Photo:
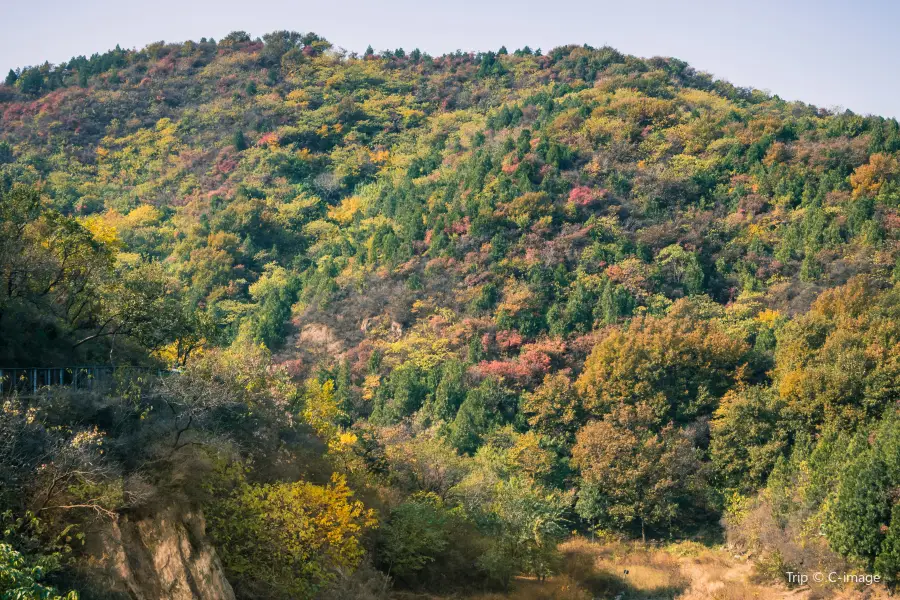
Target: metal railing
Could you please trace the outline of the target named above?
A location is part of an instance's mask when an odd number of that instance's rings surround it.
[[[133,378],[144,376],[162,376],[167,370],[148,367],[95,365],[89,366],[11,368],[0,368],[0,396],[20,395],[36,395],[39,390],[51,386],[63,386],[74,390],[97,391],[107,388],[122,377]]]

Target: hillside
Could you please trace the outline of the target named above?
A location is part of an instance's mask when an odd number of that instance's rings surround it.
[[[12,397],[0,422],[2,481],[0,512],[17,524],[5,535],[27,564],[51,560],[52,584],[101,598],[103,585],[86,550],[61,541],[72,526],[89,537],[117,518],[200,511],[237,598],[375,598],[388,589],[441,593],[504,590],[518,577],[565,574],[557,544],[573,531],[642,541],[696,539],[752,557],[757,581],[784,582],[784,573],[819,570],[876,575],[892,587],[900,578],[900,131],[897,120],[833,112],[718,80],[676,59],[631,57],[604,46],[427,55],[418,50],[347,53],[317,35],[281,31],[256,39],[237,31],[223,39],[148,46],[11,71],[0,91],[0,368],[135,364],[175,370],[159,380],[127,380],[90,396],[51,387],[35,397]],[[816,593],[849,593],[839,584]]]

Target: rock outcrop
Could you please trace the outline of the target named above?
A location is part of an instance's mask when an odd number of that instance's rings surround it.
[[[233,600],[235,596],[213,547],[205,533],[205,521],[199,512],[181,512],[173,507],[138,518],[125,516],[92,537],[88,545],[94,564],[105,572],[108,591],[117,596],[141,600]]]

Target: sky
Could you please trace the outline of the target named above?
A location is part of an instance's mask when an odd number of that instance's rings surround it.
[[[254,37],[275,30],[313,31],[340,47],[362,53],[369,44],[376,50],[417,47],[433,55],[459,50],[496,50],[503,44],[511,51],[524,45],[545,50],[564,44],[610,45],[623,52],[644,57],[674,56],[735,85],[764,89],[787,100],[799,100],[822,107],[850,109],[856,113],[900,117],[900,45],[896,41],[900,4],[895,0],[740,0],[615,0],[523,0],[430,2],[425,0],[155,0],[146,3],[123,0],[0,0],[0,69],[68,60],[72,56],[104,51],[114,47],[139,48],[156,41],[174,42],[207,37],[219,39],[232,30],[245,30]]]

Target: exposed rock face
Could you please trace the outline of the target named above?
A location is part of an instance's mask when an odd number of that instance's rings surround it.
[[[235,596],[213,547],[205,535],[205,522],[201,514],[194,512],[183,513],[171,508],[146,517],[133,519],[125,516],[98,535],[90,544],[97,563],[106,571],[111,592],[137,600],[233,600]]]

